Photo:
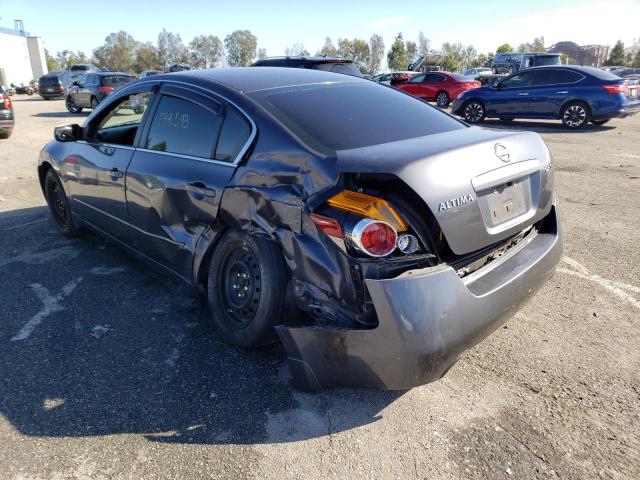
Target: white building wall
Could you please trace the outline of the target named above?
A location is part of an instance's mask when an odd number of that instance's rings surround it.
[[[38,80],[39,77],[47,73],[48,73],[42,39],[39,37],[27,37],[27,43],[32,73],[32,79]]]
[[[31,62],[27,42],[27,37],[23,36],[6,33],[0,31],[0,68],[4,70],[6,77],[7,84],[14,83],[28,83],[33,77]]]

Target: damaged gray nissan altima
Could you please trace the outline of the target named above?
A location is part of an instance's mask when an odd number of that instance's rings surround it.
[[[554,200],[552,160],[547,147],[536,133],[487,130],[469,126],[406,93],[362,79],[320,71],[261,67],[180,72],[132,82],[108,98],[82,124],[55,128],[55,139],[41,150],[38,166],[39,179],[55,223],[65,235],[74,236],[85,227],[105,235],[131,251],[207,292],[212,320],[226,340],[245,347],[281,340],[297,387],[308,390],[341,386],[405,389],[441,378],[463,353],[503,323],[553,274],[562,252],[561,232]]]

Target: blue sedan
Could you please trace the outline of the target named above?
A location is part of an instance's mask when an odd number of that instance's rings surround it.
[[[517,118],[536,119],[560,119],[567,128],[580,129],[590,122],[597,125],[602,125],[612,118],[629,116],[640,111],[637,82],[630,82],[615,75],[593,67],[567,66],[546,66],[527,69],[511,75],[495,84],[467,91],[458,97],[452,107],[453,114],[461,116],[469,123],[475,124],[481,122],[486,118],[497,118],[507,121]]]

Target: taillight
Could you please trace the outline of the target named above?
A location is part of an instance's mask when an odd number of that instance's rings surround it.
[[[103,93],[109,93],[114,91],[114,88],[112,87],[108,87],[102,86],[98,88],[99,91]]]
[[[12,104],[11,98],[8,96],[4,95],[2,98],[3,102],[3,108],[6,109],[10,109]]]
[[[344,238],[344,234],[341,227],[339,222],[335,219],[314,213],[311,213],[310,216],[315,225],[317,226],[327,235],[339,238]]]
[[[408,226],[402,218],[386,200],[376,197],[357,192],[344,190],[328,200],[328,205],[337,209],[371,219],[378,220],[388,223],[397,232],[403,232],[408,230]]]
[[[628,85],[625,83],[618,83],[616,84],[606,84],[601,86],[609,93],[612,94],[628,94]]]
[[[60,88],[60,92],[63,93],[64,93],[65,89],[65,87],[61,85]]]
[[[397,243],[397,234],[394,228],[390,225],[382,221],[369,219],[363,219],[356,224],[350,234],[350,239],[356,248],[360,251],[374,257],[382,257],[390,254],[395,250]]]

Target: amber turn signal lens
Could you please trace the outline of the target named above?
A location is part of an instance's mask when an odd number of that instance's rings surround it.
[[[344,190],[328,200],[328,205],[337,209],[348,212],[367,218],[384,221],[393,227],[398,232],[403,232],[408,230],[407,224],[386,200],[376,197],[357,192]]]

